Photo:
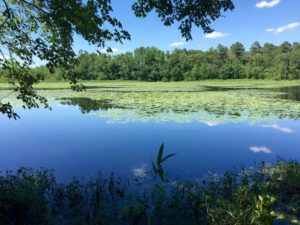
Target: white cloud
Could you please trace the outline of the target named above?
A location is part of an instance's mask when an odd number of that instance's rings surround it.
[[[293,29],[299,26],[300,24],[299,22],[293,22],[295,23],[291,23],[280,27],[275,30],[275,33],[281,33],[287,30]]]
[[[251,151],[255,153],[259,153],[263,152],[261,153],[271,154],[272,152],[270,149],[264,146],[252,146],[248,149]]]
[[[268,1],[264,0],[259,2],[256,4],[257,9],[258,8],[268,8],[273,7],[278,4],[279,4],[281,0],[274,0]]]
[[[262,125],[262,127],[266,128],[270,128],[286,133],[292,133],[293,131],[291,128],[285,127],[280,126],[276,124],[272,124],[268,125]]]
[[[142,178],[147,176],[147,166],[148,168],[147,164],[143,163],[145,164],[143,164],[139,167],[137,167],[132,170],[133,175],[136,177]]]
[[[270,28],[266,29],[266,32],[273,32],[275,34],[281,33],[287,30],[291,30],[297,28],[300,24],[299,22],[292,22],[294,23],[289,23],[289,24],[273,29],[275,28]]]
[[[229,33],[225,33],[219,32],[214,31],[214,32],[206,34],[203,36],[206,38],[212,39],[221,38],[229,35]]]
[[[267,31],[265,32],[272,32],[276,30],[273,28],[269,28],[265,30]]]
[[[215,121],[203,121],[202,123],[206,124],[206,125],[211,127],[220,125],[222,123]]]
[[[179,42],[174,42],[168,45],[171,47],[177,47],[183,45],[187,44],[186,43],[185,41],[177,41]]]
[[[111,48],[111,50],[113,53],[121,51],[117,48]],[[102,49],[101,52],[104,53],[108,53],[107,50],[109,49]]]

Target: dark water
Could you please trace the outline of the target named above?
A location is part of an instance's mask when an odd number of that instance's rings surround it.
[[[281,99],[289,100],[300,101],[300,87],[298,86],[294,86],[296,87],[291,87],[275,88],[271,90],[279,93],[278,97]]]
[[[15,121],[1,117],[0,122],[1,127],[0,134],[0,170],[15,169],[22,166],[36,168],[42,167],[53,168],[60,180],[69,180],[73,175],[82,176],[94,175],[99,171],[105,174],[113,172],[119,175],[131,176],[132,175],[143,176],[145,171],[150,170],[151,159],[154,158],[161,143],[165,143],[165,149],[167,153],[178,153],[173,159],[166,163],[166,169],[170,175],[191,179],[197,179],[210,172],[219,173],[243,166],[250,166],[263,160],[267,162],[274,162],[278,156],[290,159],[300,160],[300,120],[279,119],[264,121],[254,124],[250,121],[234,122],[185,122],[181,123],[175,122],[159,122],[155,121],[122,123],[109,123],[110,118],[100,117],[90,112],[102,112],[115,107],[107,101],[97,101],[86,98],[72,98],[58,101],[52,104],[52,111],[41,109],[36,109],[28,111],[17,110],[23,119]],[[299,101],[299,90],[295,92],[279,89],[280,96],[293,100]]]
[[[280,88],[264,88],[266,89],[260,88],[246,88],[240,89],[242,88],[223,87],[211,87],[207,86],[205,87],[207,91],[233,91],[237,90],[246,91],[252,90],[259,91],[267,92],[271,92],[275,93],[277,98],[287,100],[300,101],[300,86],[278,87]]]

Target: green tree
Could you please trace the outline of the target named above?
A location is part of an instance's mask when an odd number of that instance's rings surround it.
[[[139,70],[141,70],[143,74],[142,80],[151,81],[156,81],[161,80],[161,68],[163,67],[164,63],[164,52],[154,47],[150,47],[152,48],[142,48],[140,52],[138,48],[135,54],[137,60],[138,58],[138,62]]]
[[[116,56],[116,58],[117,62],[120,68],[119,69],[119,73],[117,77],[120,79],[128,80],[132,80],[134,79],[132,75],[133,75],[134,65],[134,57],[132,53],[126,53]]]
[[[232,44],[230,48],[231,53],[233,56],[234,57],[238,59],[242,59],[243,55],[244,57],[245,49],[242,43],[238,42],[237,42],[233,44]]]
[[[230,79],[234,78],[234,69],[232,64],[231,63],[228,63],[224,64],[221,68],[219,75],[219,77],[217,78],[224,79]]]
[[[79,34],[90,43],[99,47],[106,47],[107,41],[114,41],[122,43],[125,39],[130,39],[129,33],[123,29],[121,22],[111,15],[112,9],[110,0],[35,0],[2,0],[0,12],[0,43],[7,51],[1,50],[0,67],[7,71],[9,80],[18,94],[17,98],[22,100],[26,108],[38,107],[39,103],[47,104],[46,99],[42,97],[34,90],[33,85],[39,82],[43,78],[34,76],[31,72],[30,66],[34,64],[35,57],[47,62],[46,66],[52,73],[56,67],[65,67],[63,76],[71,81],[72,88],[76,90],[81,90],[83,86],[77,85],[78,73],[72,73],[71,69],[76,61],[76,55],[72,47],[74,39],[74,34]],[[221,12],[228,10],[232,10],[234,7],[231,0],[188,1],[162,0],[164,1],[142,0],[137,0],[132,7],[136,17],[144,17],[154,9],[164,24],[168,26],[178,22],[182,36],[188,40],[192,39],[191,32],[193,26],[200,27],[206,32],[212,32],[211,22],[217,19],[221,16]],[[17,118],[17,114],[13,110],[10,102],[4,103],[0,102],[0,111],[10,117]]]
[[[135,49],[134,53],[126,53],[113,55],[105,54],[86,53],[82,52],[78,57],[78,65],[72,69],[73,73],[77,73],[76,76],[86,80],[93,79],[116,80],[114,79],[153,81],[171,81],[192,80],[215,79],[238,79],[242,78],[255,79],[299,79],[300,63],[299,59],[300,51],[300,43],[284,43],[279,46],[266,43],[262,48],[258,42],[254,42],[249,51],[244,51],[242,46],[236,49],[242,49],[242,57],[237,57],[238,54],[231,51],[225,46],[219,45],[215,48],[211,48],[207,51],[176,49],[172,52],[164,52],[154,47],[142,47]],[[62,72],[56,73],[54,77],[47,71],[46,67],[38,67],[32,70],[37,75],[43,76],[46,79],[61,79]]]
[[[170,72],[171,76],[171,80],[175,81],[179,81],[183,80],[183,73],[181,69],[177,67],[173,68]]]
[[[76,54],[72,48],[74,32],[80,35],[87,41],[100,47],[104,47],[107,41],[111,41],[122,42],[123,40],[130,39],[129,33],[122,28],[122,24],[115,18],[111,16],[112,9],[109,1],[79,1],[69,0],[65,1],[55,0],[50,1],[38,0],[27,1],[23,0],[9,1],[11,0],[3,0],[1,4],[0,35],[0,44],[5,47],[1,51],[0,66],[9,72],[9,82],[14,86],[14,90],[18,93],[17,98],[22,100],[26,108],[38,107],[38,102],[47,105],[46,99],[42,97],[33,89],[33,85],[39,82],[43,78],[39,76],[37,77],[31,73],[30,66],[34,64],[35,57],[47,62],[46,66],[52,73],[56,67],[71,68],[76,61]],[[13,111],[10,103],[0,103],[0,112],[7,114],[7,116],[16,118],[17,114]],[[77,85],[77,74],[71,73],[67,73],[63,75],[70,80],[73,88],[79,90],[82,88]],[[106,27],[112,27],[108,30]]]
[[[188,40],[192,40],[192,35],[191,33],[193,25],[201,28],[208,33],[213,32],[213,30],[210,26],[211,22],[217,19],[221,16],[222,11],[232,10],[234,6],[231,0],[217,0],[195,1],[162,0],[158,1],[148,0],[138,0],[132,7],[137,17],[146,17],[149,12],[155,11],[165,26],[169,26],[175,23],[175,22],[179,22],[179,26],[178,28],[183,36]]]
[[[77,77],[83,80],[93,80],[97,79],[98,75],[98,74],[100,71],[100,67],[98,63],[97,62],[97,54],[93,53],[94,54],[89,54],[86,52],[80,52],[80,54],[77,59],[78,61],[77,65],[70,69],[71,73]]]
[[[250,51],[252,52],[250,53],[258,54],[256,53],[261,53],[262,49],[262,48],[259,42],[257,41],[255,41],[251,46]]]
[[[107,79],[110,80],[120,79],[119,74],[120,76],[121,71],[121,67],[120,66],[115,58],[114,58],[110,60],[108,64],[107,69],[108,74],[107,75]]]
[[[294,43],[292,46],[292,48],[290,54],[290,74],[289,79],[300,79],[300,44],[298,43]]]
[[[218,64],[221,65],[225,63],[228,59],[228,55],[229,51],[227,47],[220,44],[217,47],[217,56]]]
[[[277,66],[280,74],[279,75],[278,79],[288,79],[290,74],[290,56],[291,44],[287,42],[285,42],[280,45],[278,50],[279,50],[278,54],[276,54],[276,58],[275,56]]]

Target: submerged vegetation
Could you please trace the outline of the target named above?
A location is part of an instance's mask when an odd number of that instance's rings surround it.
[[[84,180],[77,178],[68,183],[59,183],[56,179],[53,171],[43,169],[36,171],[30,169],[22,168],[14,172],[8,172],[0,176],[0,223],[8,225],[27,224],[33,225],[52,224],[92,225],[105,224],[149,224],[191,225],[195,224],[224,225],[249,224],[258,225],[267,225],[272,224],[276,221],[285,224],[299,224],[300,214],[300,164],[295,161],[287,161],[279,160],[275,165],[262,164],[254,168],[246,168],[238,172],[228,172],[221,176],[210,175],[200,181],[184,181],[167,179],[164,174],[162,179],[157,179],[154,173],[150,172],[145,176],[137,177],[133,179],[117,178],[112,174],[108,179],[100,175]]]

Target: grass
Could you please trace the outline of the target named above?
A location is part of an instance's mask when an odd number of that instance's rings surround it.
[[[238,80],[215,80],[193,81],[169,82],[153,82],[131,81],[83,81],[82,83],[88,88],[92,87],[97,88],[102,88],[108,90],[122,89],[122,91],[162,91],[160,90],[169,91],[185,91],[200,90],[204,87],[221,87],[244,88],[271,88],[280,87],[295,86],[300,85],[300,80],[287,81],[285,80],[280,81],[268,80],[254,80],[240,79]],[[38,89],[70,89],[70,86],[68,82],[60,81],[62,82],[42,82],[35,86]],[[5,82],[0,82],[0,89],[12,89],[11,85]]]

